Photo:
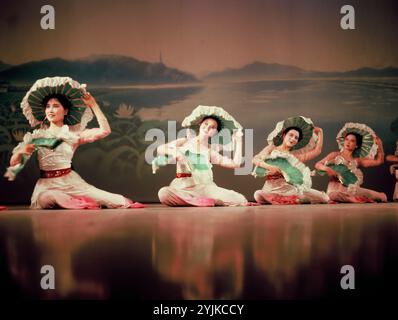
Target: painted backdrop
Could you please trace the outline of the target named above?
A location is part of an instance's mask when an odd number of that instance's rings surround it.
[[[29,87],[36,79],[47,76],[69,76],[82,83],[86,83],[111,123],[112,133],[104,140],[78,148],[72,165],[87,181],[101,188],[126,195],[140,201],[157,201],[157,191],[172,180],[176,167],[170,166],[153,175],[144,157],[145,150],[153,142],[143,139],[150,128],[158,128],[167,131],[168,120],[175,120],[179,124],[198,104],[222,106],[238,119],[245,128],[254,130],[253,149],[255,153],[265,146],[265,139],[278,121],[293,115],[305,115],[324,129],[325,141],[322,157],[336,148],[335,135],[346,121],[369,124],[383,140],[386,153],[393,153],[397,137],[398,73],[398,3],[394,1],[351,1],[355,14],[355,30],[343,30],[339,24],[344,15],[339,12],[345,1],[286,0],[212,1],[175,0],[129,1],[47,1],[55,9],[55,29],[42,30],[40,22],[46,14],[40,13],[43,1],[21,1],[2,0],[0,14],[0,174],[4,173],[13,149],[30,128],[20,109],[20,101]],[[27,204],[39,173],[35,158],[13,183],[0,179],[0,204]],[[217,167],[214,174],[218,185],[241,192],[251,199],[253,192],[262,186],[263,181],[249,176],[237,176],[231,171]],[[391,198],[394,182],[386,164],[377,168],[365,169],[365,187],[382,190]],[[328,181],[323,177],[314,177],[314,187],[324,190]]]

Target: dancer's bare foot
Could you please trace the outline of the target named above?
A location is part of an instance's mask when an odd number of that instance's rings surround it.
[[[361,196],[356,196],[358,197],[354,197],[354,201],[356,201],[353,203],[374,203],[375,201],[367,197]]]
[[[89,197],[83,196],[72,196],[67,199],[62,198],[58,199],[57,198],[57,203],[61,208],[70,209],[100,209],[100,208],[97,202],[93,199]]]
[[[202,197],[193,197],[189,199],[184,199],[186,202],[194,206],[201,207],[214,207],[215,205],[215,200],[210,198]]]
[[[130,204],[129,208],[145,208],[145,205],[141,203],[137,202],[132,202],[134,203]]]
[[[256,202],[248,202],[243,206],[261,206],[261,204]]]
[[[272,204],[289,205],[299,204],[299,197],[295,195],[289,196],[273,195],[265,197],[267,198],[265,199]]]
[[[141,203],[132,201],[132,200],[126,198],[129,204],[128,208],[133,208],[131,209],[140,208],[146,208],[144,207],[146,206]]]

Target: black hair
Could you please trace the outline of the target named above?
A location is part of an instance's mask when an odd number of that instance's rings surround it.
[[[362,144],[363,139],[362,135],[359,134],[355,132],[347,132],[344,137],[345,139],[348,135],[352,135],[356,137],[356,144],[357,144],[356,148],[360,148]]]
[[[51,94],[47,96],[42,100],[42,105],[45,109],[49,100],[54,98],[58,100],[65,110],[66,108],[68,111],[71,107],[71,103],[68,98],[65,97],[67,96],[60,94]]]
[[[219,133],[222,129],[222,123],[218,117],[212,116],[207,116],[203,118],[200,123],[201,124],[207,119],[211,119],[215,121],[216,121],[217,125],[217,130]]]
[[[298,142],[302,140],[303,136],[302,130],[300,128],[293,126],[286,128],[283,132],[282,136],[286,135],[290,130],[296,130],[299,134]]]

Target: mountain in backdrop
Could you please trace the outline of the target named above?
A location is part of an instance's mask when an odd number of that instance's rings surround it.
[[[162,63],[152,63],[135,59],[135,58],[117,55],[93,55],[85,58],[74,60],[68,60],[57,58],[30,62],[19,65],[10,65],[0,61],[0,81],[18,85],[29,85],[38,79],[50,76],[69,76],[78,81],[92,85],[115,85],[177,83],[198,82],[197,78],[192,74],[168,67]],[[299,67],[274,63],[257,62],[246,65],[240,68],[230,68],[223,71],[209,73],[203,80],[237,80],[285,79],[327,77],[398,77],[398,68],[390,67],[379,69],[366,67],[344,72],[307,71]]]
[[[44,77],[59,76],[68,76],[82,83],[87,83],[100,85],[146,84],[173,83],[195,82],[198,81],[194,75],[172,68],[168,67],[162,63],[152,63],[138,60],[131,57],[116,55],[94,55],[86,58],[74,60],[68,60],[57,58],[30,62],[15,66],[10,67],[0,72],[0,80],[7,81],[14,84],[31,84],[36,80]]]
[[[207,80],[212,79],[252,79],[268,77],[291,77],[299,75],[306,72],[304,70],[298,67],[278,64],[273,62],[273,64],[261,62],[257,61],[246,65],[240,68],[229,68],[223,71],[215,72],[210,73],[203,78]]]
[[[0,61],[0,72],[7,69],[11,67],[11,65],[7,64],[2,61]]]
[[[326,77],[398,77],[398,68],[390,67],[380,69],[370,68],[367,67],[344,72],[333,72],[311,71],[307,71],[298,67],[274,63],[254,62],[235,69],[230,68],[223,71],[215,72],[210,73],[203,78],[206,80],[252,80],[267,79],[290,78],[303,78]]]

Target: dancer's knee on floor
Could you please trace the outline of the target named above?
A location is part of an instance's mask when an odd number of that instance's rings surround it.
[[[165,204],[169,203],[170,197],[170,192],[168,187],[163,187],[158,191],[158,195],[159,199],[162,204]]]
[[[256,202],[262,204],[267,203],[267,202],[264,197],[263,195],[263,191],[261,190],[257,190],[254,194],[254,198]]]
[[[174,192],[170,187],[164,187],[159,190],[158,195],[160,202],[165,205],[170,206],[187,206],[191,205],[181,198],[176,194]]]
[[[51,208],[57,205],[56,196],[56,192],[54,191],[45,191],[41,193],[40,193],[38,197],[38,202],[41,208]]]
[[[381,203],[382,202],[387,202],[388,198],[387,200],[387,197],[385,193],[380,193],[379,195]]]
[[[323,192],[317,192],[313,198],[312,200],[311,198],[311,203],[327,203],[331,200],[329,195]]]
[[[246,198],[243,195],[233,191],[224,199],[221,199],[221,202],[235,204],[233,205],[238,205],[245,204],[248,202]]]
[[[329,192],[326,194],[330,197],[329,198],[331,201],[340,202],[344,200],[345,200],[346,196],[345,198],[341,192]]]

